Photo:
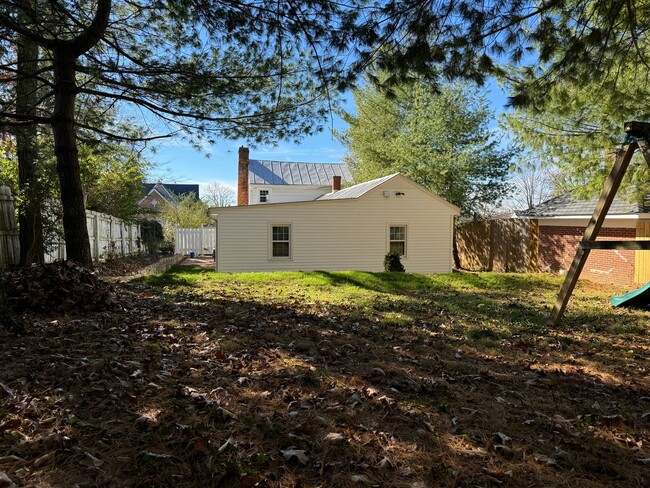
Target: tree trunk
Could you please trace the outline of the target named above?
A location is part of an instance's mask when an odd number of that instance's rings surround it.
[[[18,210],[20,253],[20,265],[24,266],[34,263],[42,263],[44,259],[42,209],[43,197],[35,163],[38,156],[37,125],[32,125],[16,128],[16,148],[18,163],[18,179],[21,201]],[[34,115],[36,111],[37,95],[37,81],[34,75],[38,68],[38,60],[39,50],[37,44],[24,36],[19,36],[17,52],[17,65],[19,76],[16,87],[17,96],[16,113],[23,115]],[[23,0],[28,5],[31,0]]]
[[[75,118],[75,102],[77,91],[75,76],[76,72],[76,57],[69,52],[69,47],[64,44],[56,47],[54,51],[55,83],[55,100],[52,126],[54,138],[54,145],[63,211],[63,224],[67,258],[78,262],[90,268],[93,266],[90,244],[86,222],[76,137]]]

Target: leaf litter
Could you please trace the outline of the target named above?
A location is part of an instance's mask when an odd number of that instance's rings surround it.
[[[79,312],[38,309],[20,316],[25,332],[22,336],[0,329],[0,357],[5,358],[0,375],[0,482],[7,486],[239,486],[243,487],[362,486],[513,486],[637,487],[650,485],[648,374],[648,334],[589,333],[579,323],[563,331],[519,331],[503,338],[477,338],[467,332],[476,319],[491,320],[484,310],[496,308],[502,303],[492,290],[477,298],[484,307],[455,309],[428,290],[398,293],[393,297],[377,294],[374,315],[350,303],[300,298],[299,282],[291,298],[265,294],[256,286],[238,283],[215,287],[207,279],[205,284],[156,286],[143,282],[111,284],[110,307],[86,308]],[[406,325],[380,319],[392,299],[405,306],[414,320]],[[614,325],[618,317],[601,315],[598,320]],[[504,285],[503,295],[523,292]],[[455,300],[476,300],[474,291]]]

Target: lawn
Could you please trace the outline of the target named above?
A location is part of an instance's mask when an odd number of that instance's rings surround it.
[[[0,331],[0,470],[21,486],[137,486],[334,487],[359,486],[414,487],[508,486],[635,487],[650,486],[650,338],[650,312],[610,308],[609,297],[626,289],[580,282],[560,328],[549,329],[545,322],[562,279],[545,275],[477,274],[426,275],[343,272],[221,274],[190,267],[176,267],[166,274],[117,286],[120,308],[80,316],[28,315],[22,318],[28,334],[20,336]]]

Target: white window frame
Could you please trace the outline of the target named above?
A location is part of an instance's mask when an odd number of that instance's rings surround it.
[[[270,203],[271,199],[271,190],[267,188],[259,188],[257,197],[259,203]],[[262,202],[262,196],[261,194],[263,191],[266,192],[266,200]]]
[[[269,237],[268,260],[292,260],[293,244],[293,227],[291,223],[273,223],[269,225],[268,233],[269,231]],[[289,256],[273,256],[273,246],[274,242],[288,242],[286,241],[273,241],[273,227],[288,227],[289,231],[289,237],[288,241],[289,245]]]
[[[404,242],[404,254],[400,257],[407,260],[408,256],[408,224],[400,223],[391,223],[386,226],[387,248],[387,252],[390,252],[391,248],[391,242]],[[404,227],[404,241],[398,240],[391,240],[391,231],[390,233],[392,227]]]

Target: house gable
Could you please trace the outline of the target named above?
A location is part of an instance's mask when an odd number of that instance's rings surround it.
[[[344,183],[351,183],[352,178],[347,165],[338,163],[317,163],[295,162],[249,159],[249,149],[240,146],[238,161],[237,205],[241,206],[276,203],[314,200],[329,191],[333,185]]]
[[[454,217],[460,213],[457,208],[401,175],[392,175],[366,186],[363,193],[352,198],[335,198],[210,209],[210,215],[217,220],[218,234],[217,257],[218,271],[308,270],[351,270],[382,271],[384,254],[395,245],[404,249],[403,263],[409,272],[449,272],[453,266],[452,243]],[[270,254],[274,227],[289,229],[290,256],[278,259]]]

